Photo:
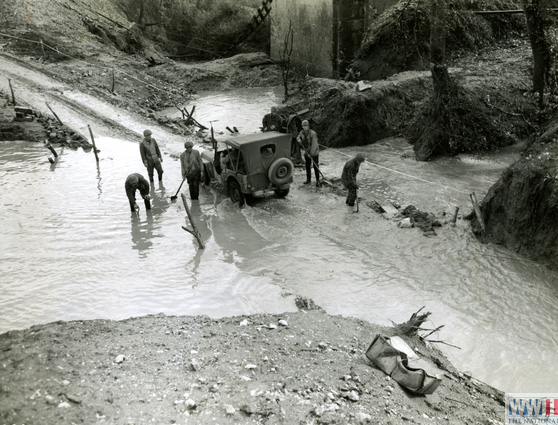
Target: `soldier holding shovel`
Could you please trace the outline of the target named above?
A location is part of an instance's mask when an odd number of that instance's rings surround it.
[[[297,138],[298,143],[301,145],[305,153],[305,162],[307,179],[304,184],[311,184],[311,167],[313,164],[316,180],[316,186],[320,188],[320,171],[318,167],[319,159],[319,152],[318,137],[315,131],[310,129],[309,121],[305,119],[302,123],[303,128],[300,132]]]

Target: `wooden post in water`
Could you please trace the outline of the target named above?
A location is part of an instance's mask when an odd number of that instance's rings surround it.
[[[57,157],[58,159],[58,154],[54,148],[52,146],[48,140],[46,140],[45,143],[45,147],[49,149],[56,159]]]
[[[16,104],[15,97],[13,89],[11,82],[11,79],[8,79],[10,90],[12,98],[12,103],[15,107]]]
[[[182,226],[183,229],[188,232],[195,236],[198,242],[201,249],[204,249],[205,247],[201,238],[201,236],[197,228],[191,215],[191,213],[187,203],[186,196],[183,192],[181,195],[186,212],[192,227],[192,229],[187,228],[186,226]]]
[[[457,217],[459,209],[459,207],[455,207],[455,210],[454,215],[452,221],[453,224],[457,223],[456,222]]]
[[[95,154],[96,161],[99,162],[99,159],[97,153],[97,149],[96,149],[94,137],[90,126],[88,123],[88,127],[90,134],[92,142],[94,154]]]
[[[61,120],[51,107],[48,102],[45,102],[47,107],[48,107],[48,108],[53,114],[59,123],[59,124],[63,125],[62,121]]]

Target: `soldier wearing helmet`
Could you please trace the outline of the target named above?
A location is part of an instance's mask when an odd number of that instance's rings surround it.
[[[154,174],[154,170],[157,170],[159,182],[159,185],[162,186],[162,178],[163,172],[162,165],[163,159],[158,145],[155,139],[151,137],[152,133],[148,128],[143,132],[144,138],[140,145],[140,152],[143,164],[147,169],[151,184],[153,185]]]
[[[188,181],[190,196],[192,200],[198,200],[199,194],[199,187],[204,178],[204,169],[202,160],[199,151],[193,149],[194,143],[190,141],[184,142],[185,151],[180,155],[181,171],[183,179]]]
[[[320,187],[320,172],[318,167],[319,161],[319,152],[318,137],[316,132],[310,128],[308,119],[301,122],[303,128],[300,132],[297,138],[298,143],[301,145],[305,158],[306,174],[307,178],[304,184],[311,184],[311,166],[313,166],[316,179],[316,186]]]

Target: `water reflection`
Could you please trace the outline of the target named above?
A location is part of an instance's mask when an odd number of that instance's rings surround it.
[[[102,179],[99,162],[96,162],[97,174],[97,180],[98,198],[100,199],[103,192],[102,189]]]
[[[153,244],[152,240],[153,236],[153,215],[151,210],[146,210],[146,217],[143,221],[140,217],[138,212],[131,212],[131,227],[132,249],[137,250],[140,258],[146,258]]]
[[[163,184],[159,184],[157,191],[152,185],[150,189],[151,205],[151,209],[147,210],[144,203],[138,212],[131,212],[131,224],[132,248],[137,251],[141,258],[145,258],[148,254],[153,245],[153,239],[163,237],[161,226],[164,214],[170,205],[165,188]],[[142,211],[145,211],[145,219],[142,220]]]
[[[169,207],[170,203],[166,193],[166,189],[163,184],[159,184],[159,189],[157,192],[152,186],[150,191],[151,201],[151,212],[154,214],[161,214],[165,212]]]
[[[57,157],[53,159],[49,157],[50,165],[50,171],[53,172],[58,164],[59,160],[59,158]]]

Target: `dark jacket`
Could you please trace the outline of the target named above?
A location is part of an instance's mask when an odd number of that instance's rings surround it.
[[[358,186],[356,182],[356,175],[358,174],[360,165],[357,161],[356,158],[352,158],[352,159],[346,162],[342,171],[341,180],[344,186],[350,189],[358,189]]]
[[[133,173],[128,176],[125,183],[125,187],[127,194],[134,194],[137,189],[142,196],[149,195],[150,187],[149,183],[141,174],[137,173]]]
[[[150,144],[153,145],[149,147],[145,139],[140,143],[140,152],[142,161],[145,165],[149,164],[153,165],[161,161],[162,157],[159,147],[155,139],[151,138]]]
[[[272,131],[278,131],[278,132],[282,131],[283,122],[283,118],[279,114],[275,113],[269,113],[264,116],[262,122],[263,132]]]

